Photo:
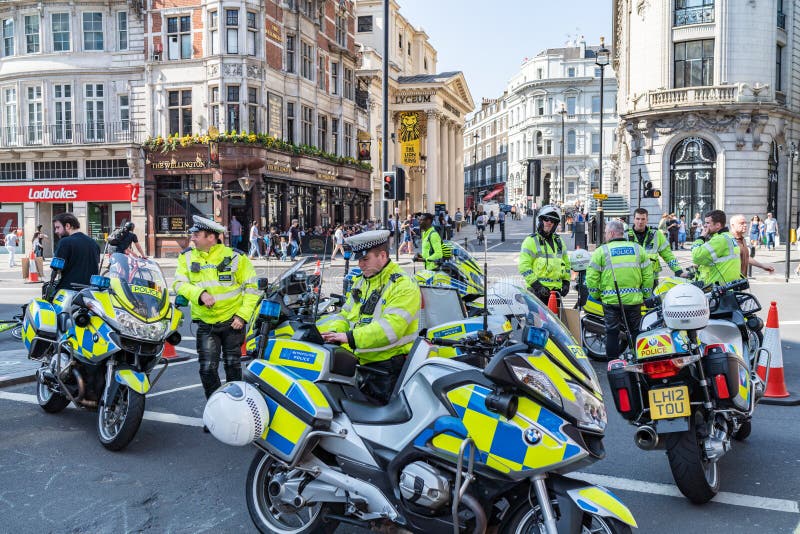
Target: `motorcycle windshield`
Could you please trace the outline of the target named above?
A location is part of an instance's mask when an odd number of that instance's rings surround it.
[[[601,391],[598,379],[594,369],[582,350],[581,345],[571,334],[567,327],[538,299],[522,288],[519,289],[515,297],[517,301],[526,305],[528,309],[526,324],[547,330],[551,338],[561,350],[565,358],[582,372],[586,377],[575,377],[586,383],[588,378],[588,384],[597,392]]]
[[[459,271],[464,280],[469,284],[469,286],[482,293],[483,289],[483,275],[480,266],[473,256],[469,252],[454,241],[445,242],[452,247],[452,258],[449,260]]]
[[[143,320],[157,320],[162,318],[168,303],[168,287],[159,265],[150,259],[141,259],[119,253],[111,254],[107,275],[111,280],[110,286],[119,304],[128,311],[136,315]]]
[[[291,279],[294,274],[301,270],[304,265],[311,259],[310,256],[305,256],[296,261],[294,265],[289,269],[282,274],[270,287],[270,294],[284,287],[285,282]]]

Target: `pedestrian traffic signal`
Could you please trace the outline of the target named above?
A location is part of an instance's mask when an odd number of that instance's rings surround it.
[[[406,196],[406,176],[405,171],[403,167],[396,167],[395,171],[396,175],[395,179],[396,187],[395,185],[396,200],[401,201],[405,200]]]
[[[383,200],[396,200],[396,172],[383,172]]]
[[[652,181],[645,181],[643,185],[643,198],[661,198],[661,191],[658,189],[654,189]]]

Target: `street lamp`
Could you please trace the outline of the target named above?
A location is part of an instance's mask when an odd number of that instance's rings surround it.
[[[787,232],[786,239],[785,264],[785,278],[787,283],[789,282],[791,269],[791,221],[792,199],[792,192],[794,169],[794,163],[798,156],[798,149],[796,144],[793,140],[789,145],[788,152],[788,165],[786,211],[786,228]]]
[[[476,130],[472,137],[473,137],[474,141],[473,154],[473,160],[474,160],[472,173],[473,175],[472,180],[474,185],[473,194],[473,203],[477,208],[477,192],[480,185],[477,179],[478,175],[477,168],[477,145],[479,137],[477,130]]]
[[[600,120],[599,127],[600,131],[599,148],[599,176],[598,191],[602,196],[603,188],[603,136],[604,96],[604,68],[609,64],[610,56],[610,51],[604,45],[604,37],[600,37],[600,48],[597,50],[595,63],[600,69]],[[602,204],[603,202],[602,197],[598,199],[597,216],[598,221],[597,224],[597,242],[602,243],[604,239],[604,217]]]
[[[560,162],[560,175],[559,186],[560,188],[559,197],[563,203],[565,199],[564,194],[565,188],[564,165],[565,143],[565,118],[567,111],[563,103],[559,112],[561,116],[561,139]]]

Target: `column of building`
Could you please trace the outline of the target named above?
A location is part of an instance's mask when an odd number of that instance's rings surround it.
[[[448,211],[452,217],[455,213],[457,208],[460,207],[461,202],[457,195],[458,182],[463,182],[463,174],[458,175],[457,170],[456,152],[457,148],[456,130],[457,124],[453,121],[448,119],[448,162],[449,172],[448,195]]]
[[[427,146],[426,187],[427,200],[425,204],[424,209],[429,212],[433,212],[433,207],[439,196],[439,182],[441,174],[439,167],[439,112],[431,110],[427,112],[427,133],[426,142]]]
[[[439,165],[440,169],[439,188],[439,194],[436,201],[448,203],[449,190],[449,183],[452,178],[449,172],[449,152],[448,145],[449,141],[448,126],[449,120],[442,115],[440,118],[439,146],[440,158]],[[448,205],[448,210],[450,206]]]
[[[459,177],[456,179],[455,202],[454,209],[461,208],[463,213],[465,211],[464,200],[465,202],[464,187],[464,153],[463,130],[463,126],[457,126],[454,128],[455,150],[455,164],[456,168],[454,176]]]

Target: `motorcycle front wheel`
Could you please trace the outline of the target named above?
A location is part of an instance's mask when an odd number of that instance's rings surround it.
[[[63,411],[71,401],[68,398],[60,393],[55,392],[46,384],[45,384],[41,375],[41,370],[48,367],[46,363],[36,374],[36,393],[38,403],[43,410],[48,413],[57,413]]]
[[[110,402],[99,407],[98,414],[98,438],[102,445],[109,450],[118,451],[126,447],[136,434],[143,418],[145,403],[145,397],[125,386],[120,385],[115,396]]]
[[[511,518],[509,522],[499,531],[511,534],[544,534],[546,531],[538,505],[532,508],[526,502]],[[630,526],[615,519],[592,514],[585,514],[582,523],[580,534],[628,534],[632,532]]]
[[[677,434],[673,434],[667,444],[667,454],[671,471],[676,484],[683,495],[696,504],[703,504],[711,500],[719,492],[720,480],[718,462],[710,461],[704,457],[703,451],[695,432],[691,430]]]
[[[248,472],[246,484],[246,502],[251,519],[260,532],[271,534],[326,534],[334,531],[339,523],[327,520],[328,506],[317,502],[298,507],[282,502],[274,498],[274,491],[279,487],[273,484],[273,492],[270,491],[270,483],[275,479],[285,482],[295,477],[304,477],[301,472],[287,470],[285,466],[263,451],[258,449]]]

